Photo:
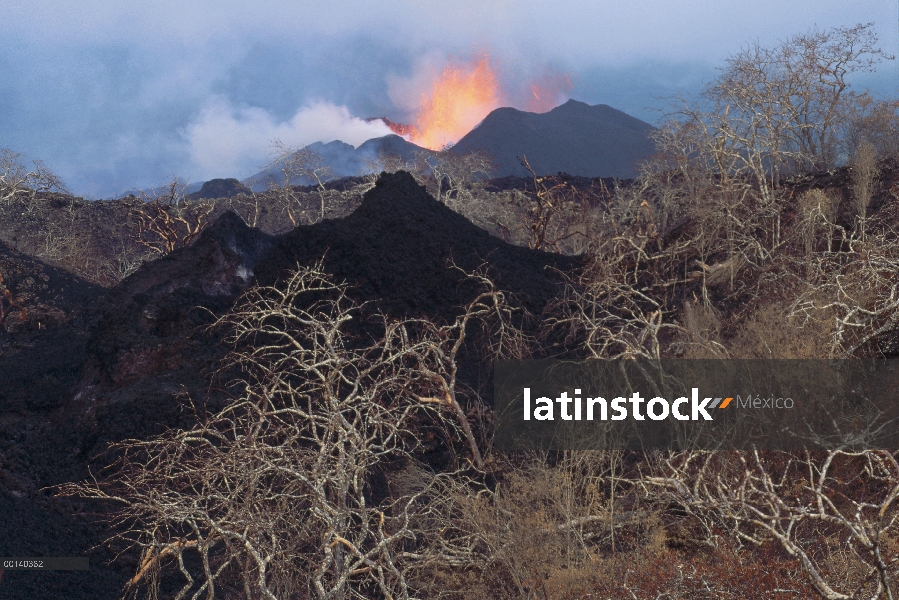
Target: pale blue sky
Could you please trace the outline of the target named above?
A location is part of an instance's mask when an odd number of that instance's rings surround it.
[[[488,51],[510,93],[540,74],[569,72],[575,82],[572,97],[592,104],[606,103],[652,123],[661,103],[652,96],[695,93],[726,57],[757,40],[765,46],[810,29],[874,22],[884,51],[899,55],[899,9],[895,0],[755,0],[751,2],[712,0],[545,1],[537,0],[387,0],[379,2],[261,0],[255,3],[196,0],[96,1],[2,0],[0,42],[0,145],[46,161],[76,193],[101,199],[130,188],[154,185],[175,174],[198,182],[213,177],[245,177],[268,159],[268,141],[276,136],[294,144],[340,139],[355,144],[385,132],[377,126],[358,121],[355,117],[385,116],[406,121],[428,76],[451,56],[464,59]],[[856,88],[868,87],[880,97],[899,97],[899,65],[894,61],[881,63],[878,73],[856,79]]]

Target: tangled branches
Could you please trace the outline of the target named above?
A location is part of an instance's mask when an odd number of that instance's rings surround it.
[[[265,183],[278,203],[283,206],[292,226],[296,227],[303,219],[312,222],[323,220],[327,210],[334,208],[328,204],[330,195],[324,184],[333,179],[333,172],[331,168],[320,155],[307,145],[297,149],[277,139],[272,141],[273,153],[272,160],[264,166],[260,178],[252,183]],[[295,188],[299,185],[311,184],[315,186],[315,190],[319,200],[318,216],[307,215],[309,209],[305,206],[304,195]]]
[[[644,201],[625,226],[613,222],[607,237],[594,245],[584,269],[575,276],[569,276],[563,294],[551,308],[550,315],[544,322],[544,334],[550,338],[554,333],[564,335],[563,348],[576,348],[579,356],[605,359],[641,357],[651,359],[661,359],[666,335],[687,330],[673,321],[670,289],[701,281],[703,274],[699,271],[691,272],[686,277],[678,276],[676,266],[688,256],[696,254],[695,240],[688,239],[662,248],[649,206]]]
[[[874,220],[877,230],[867,232],[863,239],[843,233],[843,241],[851,252],[825,252],[808,259],[815,276],[810,279],[808,288],[791,306],[792,315],[801,318],[804,323],[820,322],[826,324],[829,335],[829,356],[834,357],[875,356],[889,355],[899,349],[899,255],[896,248],[899,236],[889,222],[893,217],[888,211]]]
[[[896,529],[899,512],[895,506],[899,494],[899,466],[894,453],[882,450],[849,451],[837,449],[824,453],[805,452],[804,456],[786,453],[736,452],[690,452],[673,454],[661,461],[655,472],[637,481],[652,499],[673,502],[706,524],[710,532],[723,529],[735,537],[753,545],[774,541],[790,555],[799,559],[807,576],[819,595],[829,600],[856,598],[894,598],[895,582],[899,569],[899,546]]]
[[[163,256],[179,248],[188,246],[208,224],[207,219],[214,209],[214,203],[209,201],[185,202],[183,196],[183,187],[176,178],[166,186],[162,194],[153,193],[152,199],[142,192],[144,202],[136,209],[132,210],[132,216],[136,219],[138,228],[136,238],[139,243],[159,255]]]
[[[444,474],[431,475],[401,494],[384,497],[371,485],[377,469],[388,463],[416,462],[415,453],[439,443],[450,448],[461,439],[470,453],[469,469],[483,467],[482,452],[459,395],[455,363],[471,322],[499,318],[500,339],[511,340],[503,294],[481,279],[485,289],[452,325],[440,326],[424,321],[381,320],[379,337],[364,345],[345,332],[361,308],[347,298],[345,286],[334,284],[318,267],[298,269],[281,287],[252,288],[237,308],[219,320],[234,348],[223,369],[240,372],[234,402],[188,431],[174,431],[150,441],[127,440],[112,449],[118,457],[102,479],[61,487],[61,494],[107,500],[119,505],[113,522],[124,531],[119,538],[143,549],[141,565],[129,584],[128,594],[137,597],[141,589],[153,598],[162,571],[179,571],[184,581],[175,598],[215,597],[216,590],[242,590],[246,598],[364,598],[371,592],[384,597],[407,598],[414,592],[408,576],[433,533],[412,527],[432,508],[429,493]]]
[[[529,163],[525,155],[521,159],[522,166],[530,173],[535,191],[528,193],[527,213],[519,217],[529,233],[528,247],[539,250],[558,250],[559,244],[572,237],[585,234],[572,227],[576,222],[584,218],[585,198],[578,198],[573,188],[565,181],[552,176],[539,177]]]
[[[26,199],[33,199],[37,192],[67,192],[66,188],[61,181],[42,161],[36,160],[32,161],[32,167],[27,167],[21,154],[5,148],[0,150],[0,202],[8,204]],[[29,213],[33,209],[33,203],[28,203]]]

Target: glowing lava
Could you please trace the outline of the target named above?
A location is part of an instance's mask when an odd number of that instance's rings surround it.
[[[380,119],[389,126],[392,131],[421,146],[433,150],[441,150],[448,144],[454,143],[467,134],[493,110],[502,106],[512,106],[531,112],[542,113],[550,110],[559,104],[574,87],[569,75],[549,72],[533,81],[512,99],[499,83],[495,69],[491,65],[487,54],[467,62],[451,61],[427,86],[418,106],[415,125],[398,123],[385,118]]]
[[[430,93],[424,94],[417,113],[416,131],[409,134],[412,141],[421,146],[434,150],[439,150],[449,143],[454,143],[470,131],[491,111],[501,106],[501,91],[495,74],[489,63],[489,59],[485,56],[466,65],[459,65],[454,62],[446,66],[438,78],[433,82]]]
[[[395,122],[385,117],[380,118],[395,134],[406,137],[415,138],[418,134],[418,129],[413,125],[404,124]]]

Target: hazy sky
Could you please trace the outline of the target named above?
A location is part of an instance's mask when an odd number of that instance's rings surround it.
[[[816,26],[821,29],[874,22],[884,51],[899,55],[899,9],[896,0],[757,0],[742,2],[714,0],[453,0],[312,1],[260,0],[254,3],[195,0],[112,1],[0,0],[0,145],[43,160],[77,193],[96,198],[109,197],[126,189],[157,184],[176,174],[196,182],[215,177],[246,177],[267,161],[272,138],[296,145],[338,139],[355,145],[388,132],[385,127],[358,119],[379,116],[406,122],[430,79],[449,59],[463,60],[487,53],[510,95],[535,78],[567,73],[575,84],[570,96],[591,104],[604,103],[651,122],[657,118],[655,96],[696,92],[725,58],[756,40],[766,46]],[[877,74],[857,79],[856,87],[870,87],[879,97],[899,96],[899,65],[894,61],[881,63]]]

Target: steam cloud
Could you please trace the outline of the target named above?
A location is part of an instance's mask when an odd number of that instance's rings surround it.
[[[215,98],[206,104],[197,120],[186,127],[183,133],[189,147],[189,155],[197,170],[192,177],[199,180],[220,177],[246,176],[256,171],[270,159],[273,140],[277,139],[290,146],[300,147],[318,141],[327,142],[338,140],[356,146],[369,139],[392,134],[391,130],[381,121],[368,121],[351,115],[347,108],[326,102],[316,102],[300,109],[287,121],[279,122],[266,110],[256,107],[235,107],[222,98]]]

